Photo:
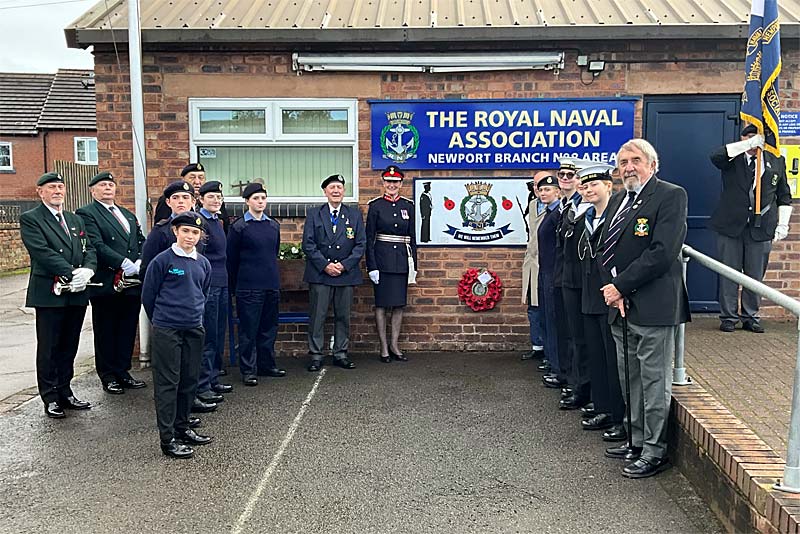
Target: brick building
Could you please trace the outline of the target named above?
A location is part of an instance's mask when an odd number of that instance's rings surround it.
[[[61,69],[55,74],[32,74],[0,73],[0,178],[4,186],[0,189],[0,199],[7,200],[36,199],[35,182],[39,175],[54,170],[54,161],[62,161],[88,165],[97,165],[97,145],[95,121],[95,100],[93,72],[85,70]]]
[[[322,177],[337,171],[348,177],[348,199],[366,211],[368,201],[382,191],[375,154],[376,125],[372,112],[381,104],[447,106],[455,101],[537,108],[553,101],[580,108],[588,98],[606,102],[633,101],[630,134],[651,139],[662,156],[660,176],[690,190],[690,244],[711,253],[713,237],[704,225],[718,198],[719,176],[706,157],[713,148],[736,138],[750,2],[741,0],[671,3],[660,0],[623,3],[607,0],[592,2],[470,2],[463,0],[354,2],[251,2],[244,4],[200,1],[187,8],[178,3],[142,1],[143,82],[149,194],[153,200],[187,161],[203,160],[214,178],[224,181],[229,204],[236,205],[237,186],[255,177],[265,177],[271,196],[270,214],[281,219],[283,241],[299,241],[306,208],[324,201],[317,186]],[[475,246],[465,247],[421,246],[419,284],[411,287],[403,345],[410,350],[512,350],[526,346],[528,327],[521,299],[520,276],[524,247]],[[123,203],[133,204],[132,158],[125,2],[106,13],[102,3],[65,30],[70,47],[94,47],[97,96],[98,151],[100,166],[121,178]],[[781,3],[783,64],[781,84],[784,109],[800,109],[800,1],[787,0]],[[427,166],[409,159],[403,195],[417,194],[420,181],[455,177],[477,180],[525,177],[554,163],[539,161],[528,168]],[[475,313],[458,301],[457,284],[467,267],[488,267],[505,282],[503,299],[493,311]],[[775,246],[768,283],[794,296],[800,296],[800,218],[794,214],[789,240]],[[353,321],[354,351],[375,352],[371,288],[366,284],[357,289]],[[716,299],[715,278],[690,265],[689,284],[696,310],[712,310]],[[282,337],[285,351],[304,352],[304,329],[287,326]]]

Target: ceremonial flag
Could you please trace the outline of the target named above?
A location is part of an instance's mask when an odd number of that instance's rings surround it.
[[[752,4],[745,67],[746,75],[740,115],[743,121],[754,125],[765,138],[764,149],[780,157],[778,130],[780,107],[778,88],[778,76],[781,70],[780,39],[777,0],[753,0]]]

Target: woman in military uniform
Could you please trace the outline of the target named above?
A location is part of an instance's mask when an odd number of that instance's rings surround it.
[[[385,194],[370,201],[366,225],[367,246],[366,251],[367,269],[374,288],[376,321],[381,347],[380,361],[388,364],[393,359],[399,361],[407,361],[406,356],[400,351],[398,343],[402,322],[404,308],[407,303],[407,285],[416,281],[417,250],[415,234],[415,217],[413,201],[399,195],[404,175],[397,167],[392,165],[386,168],[381,175]],[[386,317],[388,309],[392,309],[391,328],[391,340],[387,343],[386,330]]]

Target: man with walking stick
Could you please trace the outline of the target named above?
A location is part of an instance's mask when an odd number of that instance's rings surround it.
[[[601,234],[601,271],[605,284],[601,289],[606,303],[610,306],[609,321],[617,348],[617,359],[627,405],[628,445],[606,449],[607,457],[631,460],[622,470],[623,477],[644,478],[652,476],[668,468],[667,449],[667,425],[671,395],[671,372],[677,325],[690,321],[688,297],[682,276],[680,252],[686,234],[687,195],[684,189],[657,178],[658,156],[653,146],[643,139],[633,139],[622,145],[618,153],[617,162],[625,188],[610,199],[607,211],[611,218]]]

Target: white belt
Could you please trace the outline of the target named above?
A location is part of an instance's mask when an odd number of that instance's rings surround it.
[[[410,244],[411,240],[410,236],[403,236],[383,234],[377,234],[375,240],[385,242],[399,243]]]

